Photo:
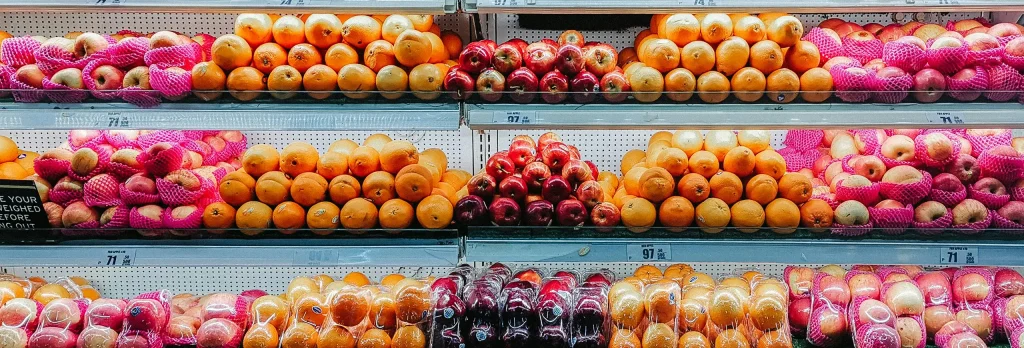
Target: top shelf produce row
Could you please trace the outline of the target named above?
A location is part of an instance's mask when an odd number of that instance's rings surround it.
[[[337,11],[367,13],[403,13],[434,14],[464,12],[495,13],[600,13],[634,13],[750,11],[761,12],[782,11],[798,13],[833,12],[901,12],[996,11],[1024,11],[1024,3],[1014,0],[813,0],[798,1],[794,0],[762,2],[753,4],[746,0],[649,0],[640,4],[615,0],[443,0],[189,0],[171,2],[152,0],[46,0],[42,1],[2,0],[0,6],[5,11],[90,11],[175,12],[237,12],[266,11],[288,13],[304,13],[322,11]]]

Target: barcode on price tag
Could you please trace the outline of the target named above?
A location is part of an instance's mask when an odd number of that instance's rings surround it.
[[[663,244],[631,244],[627,246],[627,261],[668,261],[672,259],[671,250],[671,246]]]
[[[962,125],[966,123],[966,118],[963,112],[931,112],[926,114],[926,121],[933,124],[956,125]]]
[[[534,111],[495,111],[493,115],[492,123],[499,124],[516,124],[527,125],[535,122],[537,113]]]
[[[102,267],[111,267],[132,266],[137,264],[137,253],[136,249],[107,249],[97,256],[95,265]]]
[[[971,265],[978,264],[980,255],[977,247],[947,247],[939,249],[940,264],[959,265]]]

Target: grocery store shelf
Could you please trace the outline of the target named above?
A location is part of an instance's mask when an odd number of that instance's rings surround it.
[[[500,129],[649,129],[653,127],[696,127],[700,129],[758,129],[907,128],[1024,128],[1024,119],[1021,115],[1022,105],[1015,103],[947,103],[925,104],[834,104],[543,104],[466,104],[469,127],[477,130]]]
[[[0,10],[11,12],[64,11],[121,12],[261,12],[284,13],[312,13],[321,12],[332,13],[339,12],[373,14],[435,14],[454,13],[457,8],[457,0],[185,0],[172,2],[161,0],[45,0],[37,1],[15,0],[0,0]]]
[[[910,234],[899,236],[876,236],[869,238],[834,238],[801,230],[789,235],[777,235],[767,230],[756,234],[745,234],[734,231],[711,234],[694,231],[674,232],[658,229],[639,234],[620,228],[612,232],[597,232],[590,228],[552,230],[540,228],[535,230],[483,227],[471,228],[465,243],[465,257],[467,262],[722,262],[749,263],[820,264],[918,264],[925,265],[956,264],[1014,266],[1024,266],[1024,242],[1008,239],[973,240],[980,237],[969,237],[949,233],[947,237],[939,238]],[[955,259],[949,260],[950,252],[956,253]],[[643,249],[651,250],[645,256]]]
[[[631,2],[615,0],[465,0],[464,9],[468,12],[491,13],[545,14],[562,13],[612,13],[616,14],[631,13],[643,14],[673,12],[777,12],[808,13],[839,12],[939,12],[962,11],[1007,11],[1024,9],[1024,4],[1017,0],[786,0],[753,2],[749,0],[649,0],[641,2]]]
[[[326,239],[207,239],[183,240],[82,240],[40,245],[0,245],[0,266],[12,267],[51,266],[119,267],[124,266],[356,266],[361,265],[384,266],[453,266],[458,264],[461,246],[455,230],[442,233],[431,231],[429,236],[414,238],[408,237],[414,231],[406,231],[394,237],[374,237],[358,238],[351,236]],[[124,264],[125,255],[129,258],[128,265]]]
[[[101,129],[184,129],[207,130],[232,129],[247,130],[286,131],[319,130],[457,130],[460,123],[460,109],[457,103],[437,103],[327,104],[312,103],[304,104],[287,104],[257,103],[245,104],[223,103],[165,103],[155,108],[143,108],[121,103],[43,104],[0,102],[0,128],[32,130]]]

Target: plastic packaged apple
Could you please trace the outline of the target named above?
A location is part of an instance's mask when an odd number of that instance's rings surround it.
[[[591,274],[578,286],[572,290],[572,301],[571,326],[572,330],[570,342],[575,342],[572,347],[584,348],[601,347],[607,345],[607,339],[604,333],[609,329],[608,289],[610,288],[610,282],[604,273],[599,272]]]
[[[572,292],[576,287],[578,281],[576,273],[566,271],[560,271],[544,280],[539,292],[537,302],[540,329],[539,336],[539,347],[565,347],[569,345],[571,334]]]
[[[540,274],[531,269],[524,271],[536,277],[517,278],[505,285],[501,292],[499,309],[501,309],[500,315],[502,332],[501,339],[507,347],[530,347],[538,344],[540,324],[540,317],[538,312],[537,299],[539,288]]]

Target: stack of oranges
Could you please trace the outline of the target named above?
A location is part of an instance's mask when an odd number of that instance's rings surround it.
[[[251,13],[238,15],[235,24],[235,33],[219,37],[212,45],[212,61],[198,64],[192,70],[193,87],[198,97],[209,100],[217,98],[225,87],[237,100],[248,101],[260,96],[262,91],[269,91],[271,96],[278,99],[289,99],[303,90],[314,99],[327,99],[340,90],[347,98],[362,99],[372,96],[367,92],[379,91],[384,98],[397,99],[410,89],[419,99],[432,100],[438,97],[444,75],[456,63],[449,58],[457,57],[462,48],[462,39],[454,32],[442,32],[431,15],[354,15],[316,14],[296,16],[289,15],[281,16]]]
[[[378,226],[387,229],[404,229],[416,223],[421,227],[432,229],[445,228],[451,223],[454,204],[464,192],[458,192],[455,187],[464,187],[470,176],[466,171],[448,169],[447,157],[441,149],[431,148],[421,152],[409,141],[392,139],[385,134],[375,134],[366,138],[362,145],[346,139],[336,141],[322,155],[310,144],[302,142],[291,143],[280,152],[271,145],[251,146],[242,157],[242,168],[225,176],[219,183],[219,192],[223,201],[209,205],[202,216],[206,228],[239,227],[245,234],[257,234],[272,226],[284,233],[292,233],[297,229],[306,227],[318,234],[330,234],[336,229],[370,229]]]
[[[679,131],[672,133],[663,131],[652,135],[646,150],[633,149],[624,155],[621,164],[622,178],[609,172],[601,173],[599,181],[606,192],[614,192],[612,202],[620,207],[622,223],[633,231],[641,232],[658,223],[671,229],[682,229],[695,224],[708,233],[719,233],[730,225],[742,232],[753,233],[766,226],[778,233],[791,233],[803,223],[807,227],[827,227],[831,225],[832,209],[823,201],[812,199],[812,185],[809,177],[799,173],[787,173],[786,160],[769,146],[770,134],[766,131],[711,131],[704,135],[698,131]]]
[[[801,40],[804,30],[803,25],[796,17],[781,13],[744,14],[695,14],[680,13],[653,15],[650,27],[639,33],[632,47],[620,52],[619,59],[636,99],[643,102],[652,102],[660,99],[664,91],[672,101],[687,101],[697,91],[700,99],[708,103],[720,103],[732,95],[742,102],[756,102],[766,95],[772,102],[789,103],[799,95],[807,102],[822,102],[830,96],[833,85],[830,73],[819,67],[822,62],[818,48],[810,42]]]
[[[0,179],[12,179],[19,180],[35,174],[33,162],[39,154],[33,152],[20,150],[16,142],[5,136],[0,136]]]

